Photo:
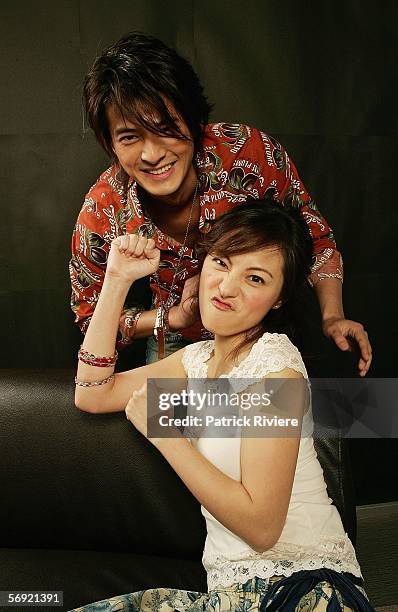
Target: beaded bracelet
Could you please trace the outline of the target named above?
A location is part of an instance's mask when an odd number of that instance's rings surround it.
[[[105,384],[114,378],[114,373],[106,378],[98,381],[79,381],[76,376],[75,379],[75,385],[83,387],[88,387],[99,386]]]
[[[96,367],[111,367],[115,365],[118,357],[118,354],[116,350],[113,356],[109,357],[99,357],[91,354],[87,351],[81,347],[80,348],[78,354],[78,359],[83,362],[87,364]]]

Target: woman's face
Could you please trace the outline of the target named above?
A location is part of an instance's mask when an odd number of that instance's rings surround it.
[[[252,328],[260,322],[272,307],[280,305],[280,296],[283,285],[283,270],[284,262],[281,250],[277,247],[271,247],[230,257],[221,257],[214,252],[206,256],[201,273],[199,289],[199,304],[202,321],[205,328],[215,334],[225,336],[236,335]]]

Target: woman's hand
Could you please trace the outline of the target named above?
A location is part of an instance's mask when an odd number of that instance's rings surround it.
[[[158,269],[160,261],[160,250],[156,247],[153,239],[135,234],[126,235],[120,236],[112,241],[106,269],[106,274],[108,277],[117,278],[131,284],[136,280],[151,274]]]
[[[125,409],[126,417],[135,427],[141,434],[147,437],[147,383],[145,382],[140,389],[134,391]]]
[[[184,286],[180,303],[177,305],[172,307],[169,312],[169,325],[171,330],[183,329],[192,326],[199,318],[198,295],[199,275],[198,274],[186,280]]]
[[[159,421],[159,416],[167,417],[172,419],[174,416],[174,409],[171,405],[166,411],[162,409],[155,412],[148,420],[147,393],[147,383],[144,383],[139,389],[134,391],[125,409],[126,417],[137,430],[143,435],[155,446],[165,439],[166,435],[159,437],[152,435],[162,430]],[[178,438],[182,437],[181,432],[172,424],[167,427],[167,438]],[[148,437],[149,433],[153,436]]]

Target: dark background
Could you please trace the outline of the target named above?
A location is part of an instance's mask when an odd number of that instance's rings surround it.
[[[108,162],[84,124],[81,105],[81,83],[96,54],[128,31],[137,29],[161,38],[193,63],[215,108],[211,120],[249,123],[277,137],[290,153],[307,188],[334,229],[345,264],[344,304],[347,316],[365,324],[375,350],[371,377],[396,377],[398,334],[396,323],[396,301],[398,208],[396,201],[397,154],[396,71],[398,14],[393,0],[369,4],[358,0],[313,2],[174,0],[56,0],[16,1],[2,0],[0,7],[1,75],[2,89],[0,122],[1,182],[1,367],[74,367],[80,337],[68,305],[70,290],[67,267],[72,229],[87,190]],[[359,504],[398,499],[397,481],[391,481],[391,467],[397,464],[396,440],[357,440],[351,442]],[[315,317],[313,351],[326,360],[331,376],[338,371],[342,359],[321,336]]]

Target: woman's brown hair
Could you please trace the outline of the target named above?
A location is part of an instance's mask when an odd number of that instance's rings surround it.
[[[205,234],[198,248],[199,267],[201,271],[205,257],[209,254],[224,257],[229,257],[270,247],[275,247],[281,250],[284,262],[283,269],[283,285],[280,297],[282,301],[280,308],[271,310],[257,326],[247,331],[244,340],[230,353],[234,360],[246,346],[255,342],[266,332],[286,333],[292,340],[297,341],[297,334],[302,314],[302,305],[308,283],[312,258],[313,244],[307,225],[296,208],[286,208],[272,200],[248,198],[245,203],[239,205],[219,218],[208,234]]]

